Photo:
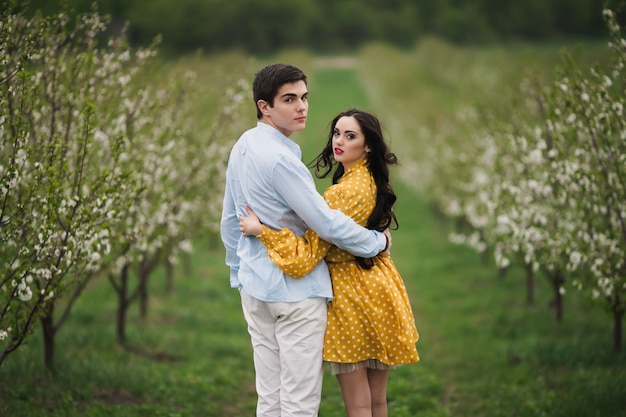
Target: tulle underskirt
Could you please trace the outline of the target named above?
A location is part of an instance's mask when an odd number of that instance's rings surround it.
[[[330,370],[332,375],[342,374],[349,373],[356,371],[362,368],[381,370],[384,370],[392,368],[392,366],[387,365],[376,359],[370,359],[354,363],[347,363],[327,362],[330,366]]]

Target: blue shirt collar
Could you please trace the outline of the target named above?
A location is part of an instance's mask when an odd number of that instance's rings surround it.
[[[302,157],[300,146],[294,141],[280,132],[280,131],[268,124],[257,120],[257,128],[270,135],[281,143],[288,147],[298,158]]]

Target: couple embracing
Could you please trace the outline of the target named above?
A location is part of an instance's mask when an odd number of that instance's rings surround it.
[[[387,383],[391,367],[419,362],[416,346],[418,335],[405,285],[389,254],[391,239],[389,228],[398,226],[392,208],[397,198],[389,181],[389,166],[398,163],[384,139],[379,121],[371,112],[351,108],[336,116],[331,123],[327,143],[313,163],[320,178],[332,176],[332,185],[320,197],[309,169],[302,163],[300,147],[289,136],[305,128],[309,104],[306,74],[292,65],[271,64],[258,71],[252,84],[258,122],[256,126],[244,132],[231,150],[228,164],[220,234],[226,250],[226,263],[230,269],[230,285],[240,291],[242,308],[252,342],[256,379],[257,417],[313,417],[318,415],[325,362],[340,385],[348,417],[387,417]]]

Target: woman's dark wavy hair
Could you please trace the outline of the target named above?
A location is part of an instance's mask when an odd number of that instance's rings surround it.
[[[333,184],[337,183],[344,173],[343,165],[337,162],[333,156],[332,140],[337,121],[343,117],[354,117],[358,123],[365,138],[365,143],[370,149],[367,159],[367,166],[375,181],[377,188],[376,203],[374,209],[367,222],[366,228],[382,231],[387,228],[398,229],[398,221],[392,209],[397,197],[389,181],[389,165],[397,165],[398,161],[396,155],[390,152],[387,144],[382,133],[381,125],[377,117],[371,113],[355,108],[351,108],[337,115],[330,123],[330,131],[327,144],[319,155],[309,163],[309,167],[315,167],[317,178],[325,178],[334,170],[332,177]],[[373,259],[356,257],[358,265],[369,270],[374,264]]]

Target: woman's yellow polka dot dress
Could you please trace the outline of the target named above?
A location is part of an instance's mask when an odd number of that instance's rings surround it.
[[[311,229],[302,238],[287,229],[273,231],[264,226],[264,232],[258,236],[268,249],[269,256],[285,273],[296,278],[306,276],[323,256],[328,265],[332,281],[334,297],[328,307],[328,318],[324,346],[324,361],[346,364],[375,359],[389,366],[414,363],[420,361],[415,344],[419,338],[405,285],[390,257],[376,257],[374,266],[368,270],[359,267],[351,254],[320,239]],[[323,195],[331,208],[338,209],[350,216],[363,227],[374,208],[376,196],[376,185],[366,165],[366,161],[361,161],[348,169],[338,183],[332,186]]]

